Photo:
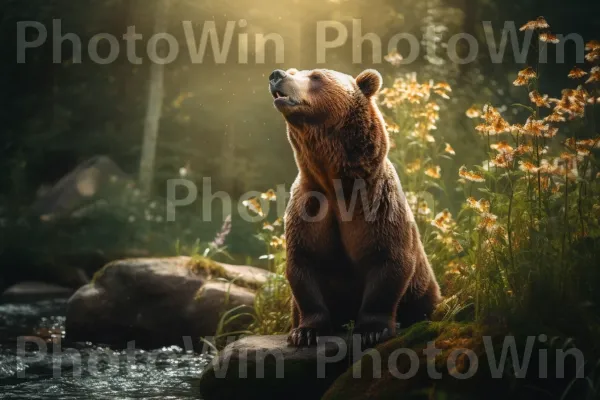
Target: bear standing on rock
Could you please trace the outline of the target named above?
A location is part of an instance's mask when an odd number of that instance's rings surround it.
[[[343,330],[345,324],[355,320],[355,332],[361,333],[363,345],[369,347],[394,335],[397,321],[403,327],[428,318],[441,299],[440,290],[423,248],[414,216],[403,193],[397,173],[388,158],[389,140],[382,116],[375,102],[375,96],[383,83],[378,71],[366,70],[356,78],[331,70],[291,71],[276,70],[269,77],[275,107],[282,113],[287,123],[288,137],[294,151],[299,174],[291,190],[291,197],[286,213],[287,275],[293,294],[293,327],[288,340],[291,345],[304,346],[316,343],[317,336]]]

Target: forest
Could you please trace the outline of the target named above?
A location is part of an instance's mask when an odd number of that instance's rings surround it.
[[[284,121],[273,106],[268,77],[275,69],[332,69],[354,76],[372,67],[383,75],[383,87],[375,100],[383,114],[391,142],[390,156],[418,225],[425,250],[445,298],[433,316],[440,335],[476,336],[483,331],[550,334],[553,346],[577,346],[587,358],[583,382],[568,379],[545,386],[537,381],[526,383],[516,398],[596,399],[600,390],[600,160],[600,3],[580,0],[570,2],[475,0],[338,0],[316,1],[282,0],[77,0],[3,0],[0,26],[3,57],[0,63],[2,139],[0,146],[0,267],[0,292],[21,281],[42,281],[73,289],[107,278],[106,263],[135,258],[189,257],[196,268],[225,281],[231,278],[219,265],[246,265],[270,272],[262,285],[249,285],[257,294],[248,310],[236,317],[241,305],[221,312],[214,347],[222,350],[225,336],[286,334],[290,326],[290,289],[285,277],[286,255],[283,210],[298,171]],[[367,390],[355,382],[337,381],[325,398],[352,398],[352,390]],[[456,395],[451,383],[446,394],[428,398],[482,398]],[[251,320],[240,328],[238,322],[246,317]]]

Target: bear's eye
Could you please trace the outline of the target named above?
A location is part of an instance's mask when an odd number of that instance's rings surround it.
[[[310,79],[314,81],[320,81],[324,78],[323,77],[322,75],[317,73],[318,74],[314,74],[310,75]]]

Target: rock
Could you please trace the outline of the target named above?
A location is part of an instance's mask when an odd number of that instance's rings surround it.
[[[73,293],[73,289],[42,282],[21,282],[10,287],[2,293],[2,297],[8,297],[12,299],[24,297],[24,298],[37,297],[47,297],[52,296],[56,297],[65,296],[69,296]]]
[[[75,214],[79,215],[92,204],[99,201],[113,190],[114,182],[132,182],[131,178],[122,171],[115,162],[105,156],[96,156],[80,164],[71,172],[59,180],[55,185],[41,193],[36,201],[32,206],[32,211],[44,220],[50,220]]]
[[[68,303],[66,325],[67,339],[71,341],[88,341],[124,347],[128,341],[135,341],[137,347],[153,348],[171,345],[189,345],[190,341],[197,345],[200,337],[215,335],[223,312],[239,306],[253,307],[254,293],[250,288],[267,277],[268,272],[257,268],[242,266],[224,265],[205,260],[199,262],[186,257],[157,259],[128,259],[110,263],[98,272],[91,283],[80,288],[71,298]],[[245,329],[251,321],[246,317],[240,317],[226,327],[227,332]],[[214,279],[221,278],[229,280],[231,276],[238,277],[235,284]],[[242,308],[237,313],[246,313],[250,310]]]
[[[557,356],[553,354],[562,344],[553,349],[534,339],[538,337],[537,331],[527,332],[528,328],[518,333],[503,326],[448,322],[422,322],[402,331],[399,336],[377,347],[378,358],[367,354],[353,364],[351,368],[338,378],[323,396],[322,400],[412,399],[417,400],[435,399],[462,400],[502,400],[509,399],[520,400],[541,398],[549,394],[563,394],[570,390],[573,399],[582,399],[586,396],[580,391],[584,385],[577,388],[572,387],[578,367],[574,362],[565,364],[565,377],[557,377],[553,371],[558,371]],[[504,361],[501,355],[506,339],[513,339],[518,360],[510,356]],[[515,377],[512,362],[525,367],[523,375]],[[424,353],[430,343],[434,344],[437,354],[432,352]],[[547,378],[540,378],[540,367],[547,370]],[[490,346],[485,346],[484,337],[488,338]],[[546,355],[542,358],[542,349],[546,350]]]
[[[343,357],[336,357],[341,351],[345,353],[346,344],[344,340],[339,338],[308,348],[294,348],[288,346],[286,336],[254,336],[246,337],[226,346],[203,372],[200,378],[199,387],[203,400],[228,400],[241,399],[250,400],[279,399],[304,400],[319,399],[335,379],[348,368],[348,361]]]

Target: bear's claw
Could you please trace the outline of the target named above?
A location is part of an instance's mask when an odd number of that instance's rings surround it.
[[[309,347],[317,344],[317,333],[316,329],[312,328],[294,328],[288,336],[288,344],[292,346],[299,347]]]
[[[391,338],[392,336],[388,328],[386,328],[381,331],[373,332],[374,331],[366,332],[360,332],[361,338],[361,344],[363,348],[370,348]]]

